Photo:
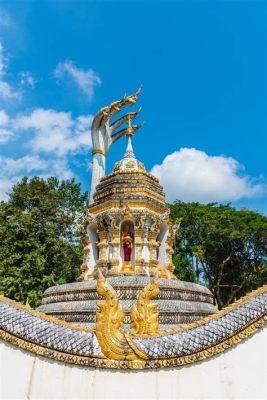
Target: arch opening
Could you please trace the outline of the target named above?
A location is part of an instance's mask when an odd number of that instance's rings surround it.
[[[134,244],[135,234],[135,227],[133,221],[129,220],[125,220],[121,223],[120,230],[120,267],[122,266],[124,262],[130,262],[134,267],[135,263],[135,248]]]

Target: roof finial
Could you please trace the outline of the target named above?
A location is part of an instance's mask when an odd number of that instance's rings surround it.
[[[128,125],[127,129],[126,136],[130,138],[131,137],[134,135],[134,128],[133,128],[131,123],[132,121],[132,116],[129,112],[128,117]]]

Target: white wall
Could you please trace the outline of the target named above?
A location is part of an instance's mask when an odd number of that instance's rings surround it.
[[[266,357],[267,348],[267,329],[260,331],[250,338],[231,349],[215,357],[200,363],[173,369],[138,371],[98,370],[61,363],[33,355],[6,343],[1,343],[1,350],[0,399],[93,399],[136,399],[140,400],[157,399],[196,399],[200,400],[207,399],[237,399],[241,400],[250,399],[267,399],[267,393],[266,381],[267,375]]]

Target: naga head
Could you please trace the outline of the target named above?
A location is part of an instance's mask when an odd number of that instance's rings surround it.
[[[124,135],[132,136],[142,125],[131,125],[131,121],[137,116],[141,109],[135,112],[130,112],[115,120],[116,115],[125,107],[135,104],[141,90],[141,86],[135,93],[129,96],[124,96],[121,100],[113,102],[112,104],[99,110],[93,121],[91,130],[93,161],[92,172],[91,187],[89,201],[90,205],[93,201],[93,197],[97,185],[105,174],[105,165],[106,155],[111,145]],[[128,121],[129,127],[121,128],[123,124]]]
[[[142,108],[135,112],[131,112],[127,113],[121,117],[114,121],[117,114],[124,108],[135,104],[141,91],[141,87],[133,94],[128,96],[124,96],[121,100],[116,101],[109,105],[99,110],[94,119],[92,125],[91,134],[92,136],[93,154],[99,153],[105,156],[107,153],[111,145],[119,139],[127,134],[127,128],[119,129],[124,123],[135,118],[138,114]],[[132,125],[131,128],[133,133],[141,127],[141,125]]]

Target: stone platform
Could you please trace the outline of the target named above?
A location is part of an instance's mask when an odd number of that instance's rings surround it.
[[[159,295],[151,302],[158,303],[159,323],[161,329],[168,329],[180,326],[202,318],[217,311],[217,309],[213,304],[213,297],[210,291],[205,287],[194,283],[170,279],[160,279],[159,283],[160,291]],[[91,327],[95,326],[96,318],[96,314],[99,310],[96,303],[104,299],[97,294],[96,287],[96,280],[90,278],[90,280],[55,286],[51,287],[44,292],[42,303],[38,310],[66,321],[77,323]],[[126,327],[129,327],[130,319],[130,310],[135,303],[138,295],[143,288],[148,285],[151,279],[147,276],[137,275],[133,276],[120,274],[118,275],[107,277],[107,281],[116,291],[126,314],[125,321]]]

